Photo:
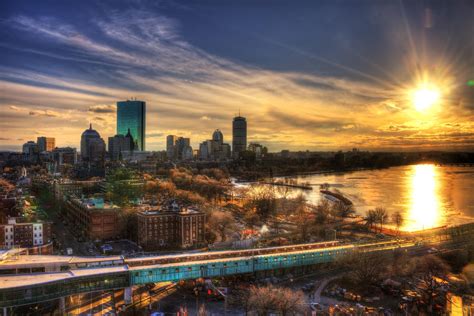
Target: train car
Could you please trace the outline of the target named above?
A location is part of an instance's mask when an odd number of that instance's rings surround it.
[[[306,244],[302,244],[263,248],[220,251],[216,251],[196,253],[189,253],[173,255],[149,257],[131,258],[125,259],[125,263],[132,267],[137,266],[142,266],[160,264],[164,264],[184,262],[209,260],[230,258],[233,257],[250,257],[268,254],[314,249],[333,247],[339,245],[340,241],[329,241],[327,242],[322,242]]]

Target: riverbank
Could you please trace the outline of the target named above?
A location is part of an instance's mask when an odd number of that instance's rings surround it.
[[[293,184],[278,182],[272,182],[258,181],[257,183],[261,184],[279,186],[283,186],[287,187],[300,189],[305,190],[313,190],[313,189],[310,185],[302,184]]]
[[[471,220],[474,216],[474,195],[470,194],[474,185],[474,168],[466,166],[437,166],[433,164],[419,164],[396,167],[364,169],[355,171],[335,172],[330,173],[325,170],[299,177],[295,174],[293,179],[280,178],[274,180],[291,183],[296,182],[310,184],[314,190],[291,189],[290,193],[284,193],[291,197],[302,194],[309,204],[317,205],[327,198],[321,194],[320,189],[326,189],[328,184],[331,191],[339,192],[353,202],[353,208],[358,215],[365,216],[369,210],[379,207],[386,209],[389,220],[395,212],[400,212],[404,219],[402,230],[414,231],[443,226],[462,224]]]

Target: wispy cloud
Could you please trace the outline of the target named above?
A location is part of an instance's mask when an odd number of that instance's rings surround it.
[[[115,113],[116,111],[116,107],[113,105],[92,105],[94,106],[89,106],[88,112],[100,113]]]
[[[2,129],[28,139],[39,125],[47,132],[58,138],[58,144],[78,145],[80,133],[91,122],[97,123],[104,138],[115,134],[115,102],[133,96],[147,101],[147,124],[155,129],[147,135],[153,140],[154,149],[164,148],[164,135],[171,133],[191,136],[195,147],[198,142],[209,138],[215,128],[221,129],[228,138],[231,134],[231,118],[239,111],[248,118],[250,140],[266,141],[273,150],[284,148],[305,148],[322,149],[358,146],[400,146],[399,137],[410,136],[409,144],[419,141],[416,134],[431,130],[440,141],[454,138],[441,137],[455,120],[453,107],[447,105],[443,113],[437,113],[438,125],[420,123],[420,116],[409,108],[399,91],[389,90],[385,86],[324,74],[319,75],[296,72],[268,70],[214,55],[192,44],[182,37],[180,21],[143,9],[134,9],[125,11],[108,10],[108,16],[91,18],[88,32],[73,24],[67,23],[57,18],[20,15],[9,18],[6,23],[18,31],[32,35],[45,45],[34,47],[15,47],[14,49],[45,56],[61,61],[68,59],[87,69],[86,76],[80,76],[65,69],[58,73],[29,69],[13,69],[5,65],[1,66],[0,83],[4,92],[0,101],[0,115],[9,115],[12,119],[8,122],[0,122]],[[56,44],[72,53],[68,56],[61,56],[53,48]],[[47,119],[56,121],[55,129],[47,129]],[[472,113],[466,111],[465,120],[472,118]],[[468,134],[472,127],[464,126]],[[26,120],[36,120],[33,125]],[[474,136],[465,134],[467,140]]]
[[[60,115],[58,112],[49,110],[31,110],[30,112],[29,110],[29,115],[32,116],[38,116],[55,117],[59,117]]]

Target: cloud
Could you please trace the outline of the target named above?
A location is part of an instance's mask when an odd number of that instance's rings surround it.
[[[106,16],[91,18],[89,28],[85,29],[73,21],[64,22],[57,18],[45,17],[15,16],[7,20],[9,26],[20,32],[34,35],[30,42],[42,44],[32,48],[18,47],[25,53],[30,52],[55,59],[59,63],[65,63],[65,58],[80,65],[81,70],[58,67],[53,71],[46,69],[19,69],[0,65],[2,92],[1,105],[10,105],[0,110],[0,115],[10,118],[0,123],[1,129],[28,139],[39,126],[52,136],[56,136],[59,143],[78,146],[81,133],[91,121],[100,121],[100,133],[104,138],[115,134],[115,102],[133,96],[147,102],[147,127],[160,128],[146,135],[151,138],[162,138],[168,133],[191,136],[194,146],[211,136],[213,129],[220,128],[225,135],[231,135],[232,116],[240,110],[247,117],[249,129],[249,141],[257,140],[270,145],[271,149],[292,148],[330,149],[357,144],[372,146],[399,146],[399,136],[410,136],[430,130],[437,136],[460,129],[459,133],[470,133],[474,127],[466,125],[456,126],[456,118],[461,117],[466,121],[473,121],[472,113],[461,111],[448,105],[442,114],[437,115],[437,124],[420,124],[421,118],[404,103],[399,91],[387,89],[385,85],[316,73],[312,74],[264,69],[212,54],[186,40],[182,35],[180,21],[137,6],[134,10],[106,10]],[[62,117],[62,122],[51,128],[45,121],[50,117]],[[149,142],[151,150],[160,149],[164,145],[164,141]],[[61,56],[55,47],[64,48],[68,56]],[[25,113],[31,115],[26,122]],[[410,138],[406,144],[416,141]],[[303,50],[298,54],[307,55]]]
[[[114,113],[116,112],[116,108],[115,105],[92,105],[94,106],[89,106],[88,110],[89,112],[100,113]]]
[[[158,132],[154,132],[146,134],[147,137],[152,138],[164,137],[165,135],[164,133]]]
[[[49,110],[30,110],[29,113],[30,116],[37,116],[54,117],[60,117],[60,114],[57,112]]]

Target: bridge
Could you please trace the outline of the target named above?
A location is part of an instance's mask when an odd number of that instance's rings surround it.
[[[129,294],[132,286],[153,283],[202,278],[222,277],[243,274],[251,274],[264,271],[314,265],[332,262],[338,258],[356,252],[374,252],[391,251],[397,249],[407,249],[417,246],[413,240],[388,240],[380,242],[347,244],[336,242],[305,244],[247,250],[219,251],[151,257],[130,258],[114,257],[84,258],[61,256],[29,256],[9,259],[0,263],[0,296],[0,307],[10,307],[37,303],[82,293],[121,289],[125,289]]]

